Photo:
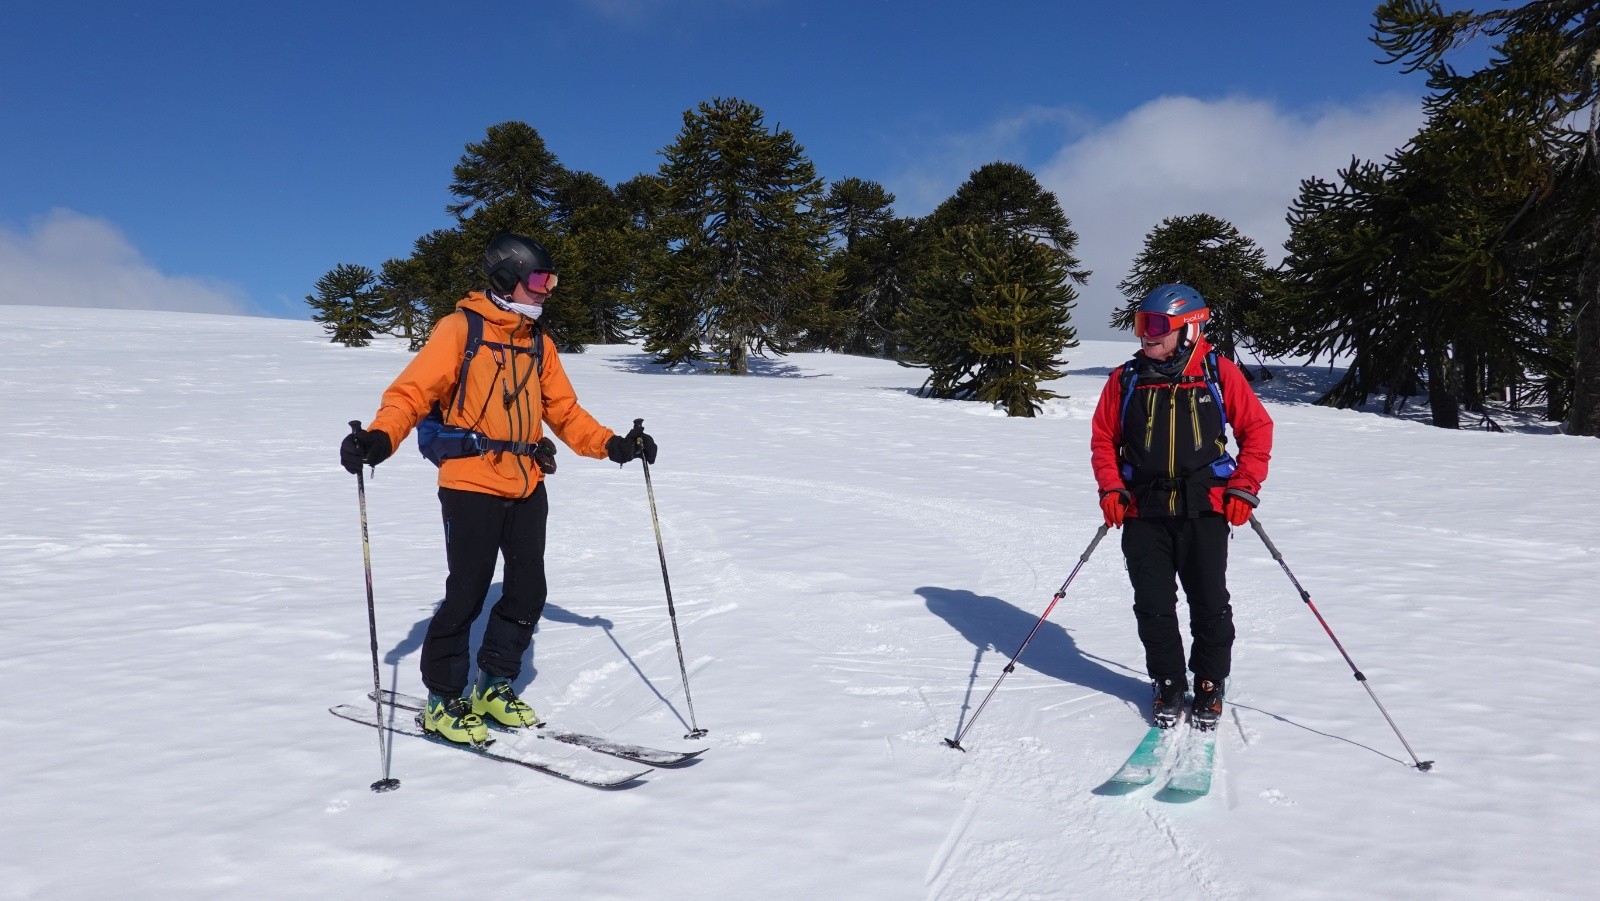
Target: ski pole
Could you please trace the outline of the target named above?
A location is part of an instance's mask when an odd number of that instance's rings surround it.
[[[1413,760],[1415,768],[1425,772],[1430,770],[1434,762],[1420,760],[1370,686],[1366,677],[1357,667],[1314,604],[1308,592],[1304,589],[1290,569],[1279,551],[1255,516],[1251,515],[1250,524],[1284,571],[1304,602],[1332,641],[1351,669],[1354,675],[1372,699]]]
[[[383,777],[369,786],[373,792],[386,792],[400,787],[400,781],[389,776],[389,758],[385,742],[385,730],[382,724],[383,711],[379,663],[376,633],[374,597],[367,512],[364,485],[364,475],[359,466],[356,472],[357,477],[368,618],[374,688],[373,692],[380,756]],[[361,422],[350,421],[352,432],[361,432]]]
[[[977,720],[1002,682],[1014,669],[1016,663],[1025,649],[1035,636],[1057,604],[1064,596],[1072,581],[1085,564],[1107,532],[1109,527],[1102,524],[1096,532],[1092,540],[1065,581],[1055,593],[1046,609],[989,691],[973,716],[955,737],[942,740],[947,746],[965,752],[961,740]]]
[[[671,590],[661,531],[653,491],[648,462],[643,455],[643,440],[635,438],[635,450],[642,465],[663,579],[667,605],[689,712],[691,730],[684,738],[697,739],[706,735],[708,731],[697,726]],[[634,420],[634,427],[642,432],[643,422],[641,417]]]

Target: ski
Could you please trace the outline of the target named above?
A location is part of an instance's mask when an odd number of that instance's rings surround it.
[[[542,722],[531,728],[508,727],[486,718],[485,722],[491,730],[511,735],[526,735],[542,740],[551,740],[578,746],[619,758],[660,767],[679,766],[703,753],[707,748],[679,751],[653,748],[565,730],[541,731],[549,724]],[[375,695],[369,691],[368,697],[399,709],[421,712],[426,706],[425,699],[405,694],[383,690]]]
[[[1191,727],[1180,754],[1165,785],[1165,790],[1191,796],[1204,796],[1209,792],[1212,780],[1217,732],[1215,728],[1204,730]]]
[[[1152,726],[1147,732],[1122,766],[1110,779],[1111,783],[1134,786],[1148,785],[1154,781],[1177,742],[1181,726],[1176,725],[1166,728]]]
[[[390,722],[378,722],[377,711],[348,705],[338,705],[328,710],[336,716],[371,727],[386,729],[392,733],[416,736],[441,746],[462,750],[484,758],[516,764],[573,782],[605,789],[622,787],[651,772],[649,768],[638,770],[609,767],[542,754],[513,738],[504,742],[492,740],[481,747],[452,742],[425,731],[411,715],[398,715]]]

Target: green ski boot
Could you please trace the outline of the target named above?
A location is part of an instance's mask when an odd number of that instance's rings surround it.
[[[471,708],[473,713],[508,727],[534,727],[542,724],[532,707],[519,698],[506,678],[480,672],[471,694]]]
[[[426,708],[421,718],[423,728],[426,732],[437,735],[453,743],[477,745],[482,745],[489,740],[488,730],[482,719],[472,711],[466,699],[456,697],[448,698],[430,692]]]

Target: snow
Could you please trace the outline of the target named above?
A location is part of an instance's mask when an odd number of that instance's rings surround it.
[[[540,897],[597,899],[1468,898],[1592,898],[1588,865],[1600,838],[1595,587],[1600,580],[1600,442],[1523,428],[1497,435],[1309,405],[1327,371],[1295,370],[1264,386],[1278,441],[1259,518],[1419,756],[1438,764],[1421,774],[1275,562],[1250,530],[1236,532],[1230,574],[1240,639],[1212,794],[1189,804],[1096,791],[1143,735],[1148,692],[1115,535],[1100,545],[964,741],[968,754],[946,748],[1043,611],[1099,525],[1087,458],[1088,419],[1106,372],[1131,348],[1092,341],[1070,352],[1066,394],[1035,420],[1009,419],[983,404],[915,398],[922,371],[841,355],[801,354],[762,362],[748,379],[660,369],[632,346],[564,356],[584,406],[617,430],[641,415],[662,451],[652,473],[697,724],[710,730],[702,760],[607,793],[400,736],[390,749],[400,791],[376,795],[378,732],[329,716],[329,706],[362,703],[372,680],[355,484],[335,461],[348,419],[370,420],[381,391],[409,357],[401,341],[342,349],[308,322],[187,314],[0,306],[0,381],[8,426],[0,448],[1,683],[9,689],[0,758],[0,898]],[[551,490],[550,605],[518,687],[543,715],[565,726],[661,747],[683,747],[688,718],[641,471],[561,451]],[[444,575],[433,471],[408,442],[366,482],[383,684],[418,694],[417,649]]]

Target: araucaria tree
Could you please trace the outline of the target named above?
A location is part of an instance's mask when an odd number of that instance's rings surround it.
[[[1560,63],[1566,52],[1555,32],[1507,32],[1497,50],[1508,63],[1462,77],[1440,63],[1430,69],[1429,123],[1382,164],[1353,161],[1336,183],[1307,179],[1290,213],[1291,234],[1279,288],[1270,293],[1252,327],[1268,352],[1344,356],[1350,369],[1321,402],[1341,406],[1361,404],[1373,393],[1386,393],[1386,411],[1425,388],[1435,426],[1459,428],[1462,409],[1481,412],[1490,393],[1535,386],[1551,398],[1562,396],[1560,308],[1570,302],[1586,226],[1571,228],[1573,222],[1596,223],[1591,178],[1562,185],[1563,160],[1580,155],[1582,145],[1566,124],[1574,75]],[[1429,4],[1395,2],[1379,8],[1379,43],[1400,58],[1410,46],[1426,56],[1444,48],[1430,45],[1458,21]],[[1547,11],[1571,4],[1545,3]]]
[[[1511,298],[1522,288],[1525,320],[1511,337],[1521,346],[1544,345],[1557,356],[1571,354],[1570,381],[1551,375],[1544,380],[1555,413],[1569,384],[1568,430],[1574,434],[1600,435],[1600,152],[1600,5],[1590,0],[1542,0],[1480,13],[1469,9],[1446,12],[1433,0],[1388,0],[1376,9],[1378,46],[1407,71],[1427,70],[1434,93],[1428,104],[1435,111],[1458,107],[1451,168],[1463,172],[1468,164],[1483,166],[1496,194],[1512,188],[1522,201],[1501,217],[1489,239],[1474,245],[1462,240],[1462,260],[1476,254],[1476,274],[1488,276],[1488,287],[1511,286],[1501,298]],[[1454,50],[1480,37],[1495,41],[1494,54],[1476,73],[1460,74],[1444,60]],[[1572,278],[1549,280],[1551,268],[1570,268]],[[1534,358],[1527,367],[1538,372],[1542,362]],[[1521,271],[1518,278],[1503,278],[1513,268]]]
[[[824,203],[825,216],[835,248],[827,260],[828,271],[837,278],[826,313],[808,322],[806,346],[858,354],[875,354],[891,358],[897,355],[900,344],[895,322],[906,306],[911,272],[910,260],[914,232],[912,220],[895,217],[891,208],[895,198],[878,183],[857,178],[847,178],[831,184]]]
[[[1127,303],[1113,314],[1110,324],[1113,328],[1130,329],[1138,302],[1153,289],[1162,284],[1181,283],[1196,289],[1206,300],[1212,316],[1206,326],[1207,337],[1222,355],[1238,359],[1238,345],[1246,339],[1245,317],[1259,304],[1268,275],[1264,252],[1226,220],[1202,213],[1165,219],[1146,235],[1144,247],[1135,259],[1127,277],[1117,285]]]
[[[368,267],[352,264],[339,264],[315,282],[316,294],[307,296],[306,301],[314,310],[312,320],[321,323],[330,336],[330,342],[342,343],[348,347],[363,347],[368,345],[375,333],[383,331],[383,302],[377,290],[377,275]]]
[[[1001,405],[1012,416],[1033,416],[1045,399],[1058,396],[1038,384],[1061,376],[1065,360],[1059,356],[1078,342],[1069,317],[1079,286],[1089,277],[1073,253],[1078,238],[1054,195],[1042,188],[1028,170],[1010,163],[991,163],[979,169],[921,224],[917,276],[908,307],[899,320],[904,364],[930,368],[923,391],[936,397],[981,399]]]
[[[385,311],[376,326],[408,337],[414,350],[422,345],[434,322],[451,313],[462,296],[485,287],[479,265],[483,249],[495,234],[504,231],[525,235],[546,245],[555,261],[561,282],[539,323],[565,351],[581,350],[585,343],[625,341],[631,326],[635,275],[651,252],[627,199],[594,174],[565,169],[534,128],[520,121],[490,125],[482,141],[469,143],[454,169],[449,191],[457,200],[445,208],[457,220],[453,227],[435,230],[417,239],[410,256],[385,262],[377,290]]]
[[[822,181],[789,131],[767,128],[761,109],[743,100],[717,98],[685,113],[679,138],[664,150],[660,174],[665,212],[657,223],[660,241],[667,248],[642,300],[639,324],[647,349],[661,362],[674,363],[709,357],[729,373],[747,373],[749,355],[789,351],[802,328],[802,316],[824,304],[834,278],[823,270],[828,230],[820,208]]]
[[[1042,401],[1059,396],[1039,384],[1063,376],[1061,352],[1077,345],[1075,329],[1069,323],[1076,292],[1061,254],[1032,237],[1006,234],[983,224],[944,229],[930,252],[928,274],[918,281],[907,319],[905,363],[930,368],[923,392],[939,397],[979,399],[1000,406],[1011,416],[1031,417],[1041,409]]]

